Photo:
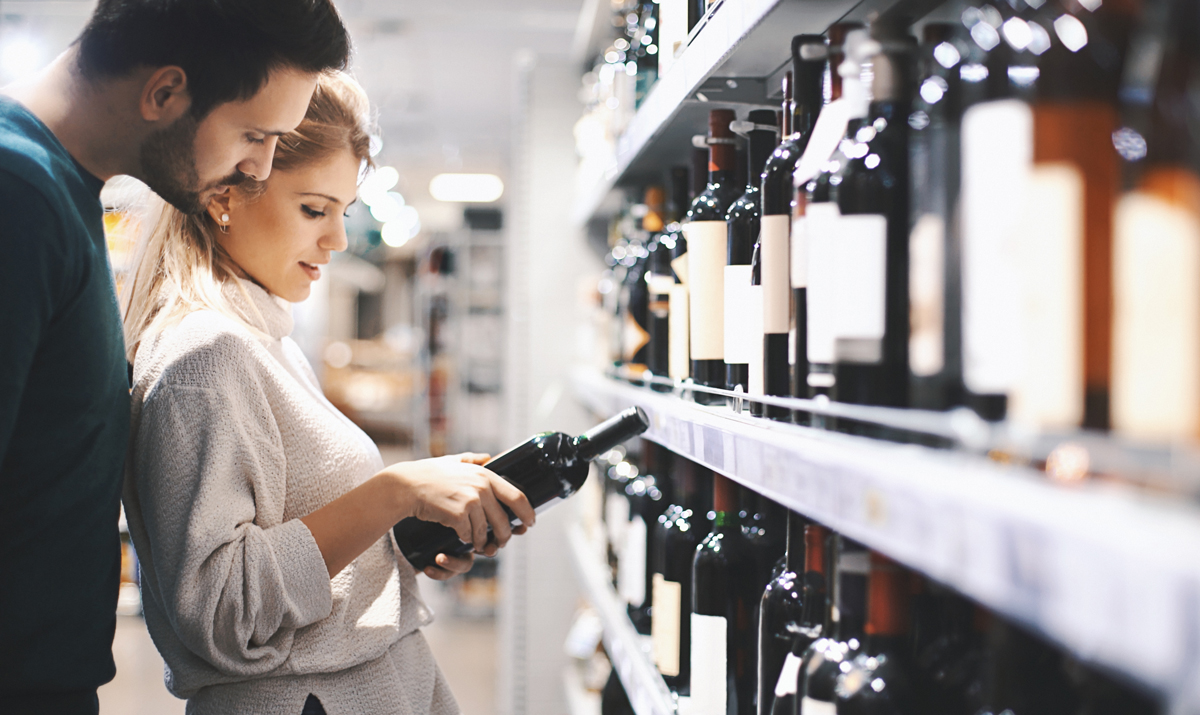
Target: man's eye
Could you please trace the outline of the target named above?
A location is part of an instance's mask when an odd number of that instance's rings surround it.
[[[306,205],[301,206],[303,212],[308,216],[312,218],[317,218],[324,217],[327,213],[320,211],[316,210]]]

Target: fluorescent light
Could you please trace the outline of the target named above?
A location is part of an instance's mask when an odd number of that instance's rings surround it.
[[[44,61],[44,48],[40,43],[31,37],[23,35],[17,35],[6,38],[0,47],[0,69],[7,78],[16,80],[32,74],[43,67]]]
[[[446,173],[435,176],[430,182],[429,190],[434,199],[445,202],[489,203],[498,200],[503,193],[504,187],[502,180],[497,175],[487,174]]]

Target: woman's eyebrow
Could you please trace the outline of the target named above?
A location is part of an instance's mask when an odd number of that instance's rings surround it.
[[[296,192],[297,195],[302,196],[314,196],[326,199],[334,203],[341,204],[346,203],[336,197],[329,195],[316,192]]]

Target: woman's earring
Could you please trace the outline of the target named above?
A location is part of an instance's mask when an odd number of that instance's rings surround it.
[[[228,233],[228,229],[229,215],[225,213],[221,215],[221,222],[219,225],[220,230],[224,233]]]

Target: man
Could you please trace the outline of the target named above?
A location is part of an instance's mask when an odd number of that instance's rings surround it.
[[[0,107],[0,713],[97,713],[97,688],[116,673],[111,653],[120,562],[117,520],[129,416],[127,370],[120,318],[107,258],[99,193],[104,181],[118,174],[133,175],[181,210],[198,213],[212,196],[245,178],[266,179],[277,138],[301,122],[320,72],[345,67],[349,48],[347,33],[330,0],[101,0],[84,31],[69,49],[32,80],[3,89]]]

